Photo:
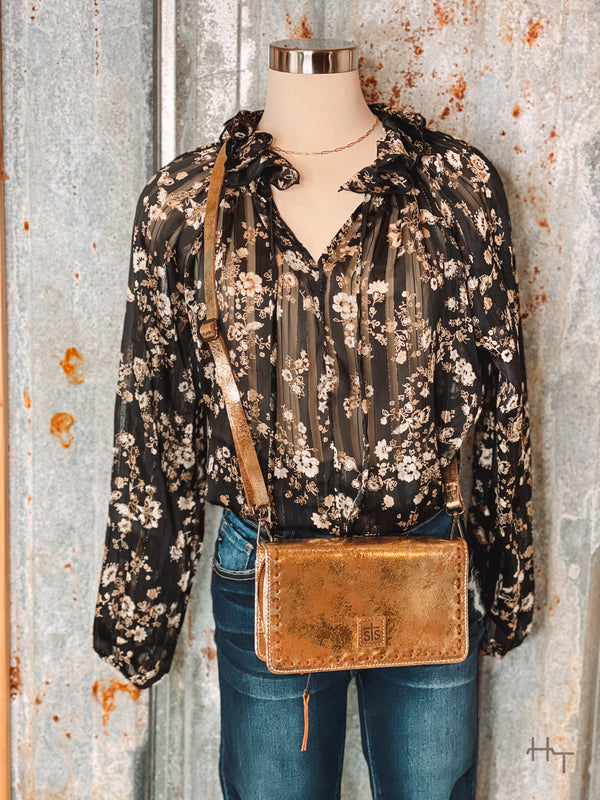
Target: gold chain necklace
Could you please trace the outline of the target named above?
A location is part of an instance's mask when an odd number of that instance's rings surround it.
[[[347,144],[332,149],[317,151],[296,151],[284,149],[276,146],[272,146],[272,149],[285,153],[303,155],[310,155],[325,154],[339,151],[350,147],[365,139],[375,128],[379,119],[377,116],[373,124],[367,132],[357,139]]]

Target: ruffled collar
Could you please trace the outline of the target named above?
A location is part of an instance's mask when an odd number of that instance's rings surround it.
[[[388,191],[407,192],[414,186],[411,173],[426,148],[424,134],[425,118],[417,112],[401,111],[383,103],[368,103],[370,110],[379,117],[386,131],[384,137],[378,141],[376,158],[372,163],[362,168],[339,188],[356,192],[378,194]],[[259,178],[274,185],[281,190],[300,182],[300,173],[283,155],[271,148],[273,137],[269,132],[256,130],[264,109],[254,110],[242,109],[224,123],[224,127],[219,139],[220,144],[227,141],[227,163],[224,181],[226,186],[241,186]]]

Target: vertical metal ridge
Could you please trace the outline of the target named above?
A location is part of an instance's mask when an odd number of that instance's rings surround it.
[[[153,137],[154,172],[177,156],[176,129],[176,7],[175,0],[154,0],[153,71],[153,106],[154,114]]]
[[[2,730],[0,737],[0,800],[11,800],[11,721],[10,690],[10,567],[8,432],[8,399],[7,300],[6,247],[4,182],[8,177],[5,170],[4,161],[3,109],[2,96],[2,61],[0,52],[0,360],[0,385],[1,407],[0,427],[1,461],[0,465],[2,500],[0,504],[0,534],[2,541],[0,548],[0,659],[1,669],[0,692],[0,723]],[[1,8],[0,10],[0,46],[2,42]]]
[[[153,89],[152,93],[153,115],[153,168],[155,173],[177,155],[176,133],[176,7],[175,0],[153,0]],[[148,688],[148,728],[145,752],[143,757],[144,767],[144,775],[141,786],[143,800],[156,800],[156,756],[158,699],[155,685]]]

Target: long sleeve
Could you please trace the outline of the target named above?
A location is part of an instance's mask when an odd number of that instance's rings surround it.
[[[114,441],[107,529],[93,628],[93,649],[138,687],[147,688],[168,672],[185,615],[192,581],[201,551],[204,530],[205,420],[194,378],[193,345],[172,241],[173,231],[169,216],[160,205],[166,191],[151,180],[138,199],[133,229],[127,298],[114,412]]]
[[[468,514],[469,537],[482,578],[482,587],[487,611],[480,649],[482,653],[500,657],[519,644],[531,630],[534,600],[534,572],[531,515],[531,452],[528,398],[518,286],[508,205],[502,182],[493,164],[474,147],[476,174],[485,176],[478,194],[479,207],[475,212],[476,235],[472,259],[467,271],[467,291],[480,365],[483,388],[482,408],[474,429],[473,474],[472,498]]]

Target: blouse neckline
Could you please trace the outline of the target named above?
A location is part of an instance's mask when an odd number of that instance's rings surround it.
[[[370,109],[381,121],[385,129],[385,135],[377,141],[377,154],[374,161],[360,169],[339,188],[361,193],[381,194],[388,191],[406,192],[413,188],[411,173],[426,149],[424,134],[425,119],[419,112],[402,111],[382,102],[367,103]],[[264,109],[241,109],[227,120],[219,137],[219,144],[227,142],[227,167],[224,182],[229,187],[246,185],[259,179],[285,190],[300,181],[300,173],[285,156],[271,148],[273,137],[269,132],[256,130]]]

